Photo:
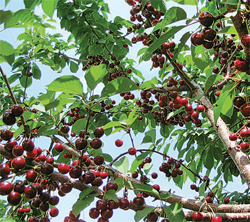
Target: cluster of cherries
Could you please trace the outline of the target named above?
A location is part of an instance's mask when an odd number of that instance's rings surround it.
[[[205,112],[205,107],[202,105],[198,105],[196,108],[196,112],[193,108],[191,104],[189,104],[188,97],[180,96],[177,91],[172,91],[166,94],[161,94],[156,92],[156,90],[141,90],[141,100],[136,101],[137,105],[142,108],[142,113],[145,114],[150,111],[154,114],[153,118],[160,122],[164,124],[173,125],[178,125],[183,126],[185,122],[189,122],[192,121],[198,128],[203,124],[199,118],[199,113]],[[173,112],[184,107],[183,111],[167,119],[169,113]],[[156,103],[153,99],[150,99],[154,93],[155,97],[159,104],[159,110],[152,106]],[[175,85],[177,81],[170,77],[168,81]],[[184,110],[186,114],[183,118]]]
[[[5,111],[3,114],[3,122],[7,125],[12,125],[16,123],[16,117],[20,117],[23,113],[24,111],[23,107],[20,105],[16,104],[14,105],[10,108],[11,109]]]
[[[229,139],[232,141],[236,141],[240,138],[241,142],[239,146],[240,149],[245,151],[249,150],[250,145],[248,141],[250,137],[250,125],[248,121],[247,123],[240,128],[237,132],[230,134]],[[233,103],[237,110],[239,110],[242,115],[243,116],[248,119],[250,118],[250,103],[245,101],[247,99],[240,96],[236,96],[233,101]]]

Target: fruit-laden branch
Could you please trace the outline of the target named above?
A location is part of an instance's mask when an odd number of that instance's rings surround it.
[[[223,219],[234,218],[249,218],[250,205],[244,204],[246,205],[232,205],[220,204],[222,205],[216,204],[205,204],[200,201],[195,200],[191,199],[187,199],[177,195],[171,194],[171,196],[165,201],[171,203],[175,203],[177,202],[182,204],[183,208],[185,208],[196,211],[203,211],[208,212],[212,210],[217,214],[222,213],[220,214]],[[82,191],[91,187],[77,179],[69,178],[69,177],[57,172],[53,172],[49,177],[51,180],[60,182],[61,183],[71,183],[74,188]],[[124,177],[127,181],[131,181],[134,183],[140,183],[140,181],[131,178],[126,175],[122,174],[118,171],[113,169],[106,166],[102,166],[110,173],[110,176],[117,177]],[[4,150],[4,145],[0,144],[0,154],[7,157],[11,157],[13,156]],[[66,150],[74,155],[77,154],[75,150],[65,144],[64,145]],[[94,192],[98,194],[97,198],[103,198],[103,191],[96,189]],[[129,208],[133,210],[139,210],[131,201],[129,207]],[[143,192],[149,195],[158,199],[160,198],[154,194],[156,193],[150,192]],[[160,215],[162,214],[162,208],[156,208],[156,212]],[[170,194],[169,192],[160,191],[160,194]],[[38,165],[34,160],[31,164]],[[57,142],[62,142],[60,139],[56,138]],[[77,156],[80,156],[79,152]],[[211,216],[211,213],[208,215]]]
[[[216,213],[216,216],[220,216],[223,220],[223,221],[228,220],[226,221],[231,221],[233,220],[238,222],[243,221],[247,221],[247,219],[250,219],[250,213],[236,213],[238,214],[232,213]],[[211,220],[214,216],[214,214],[212,213],[202,213],[204,220],[202,221],[211,221]],[[184,212],[186,220],[190,221],[194,221],[192,219],[192,213],[188,213]]]
[[[231,134],[226,124],[222,119],[220,116],[217,121],[218,122],[215,122],[214,115],[214,108],[208,97],[205,95],[200,85],[199,85],[194,81],[189,78],[185,72],[181,70],[171,58],[169,54],[167,54],[167,56],[174,68],[178,73],[180,76],[188,86],[196,98],[201,96],[203,97],[199,100],[201,104],[205,106],[206,108],[205,112],[208,118],[225,147],[227,148],[227,151],[233,160],[238,169],[239,170],[242,177],[246,182],[250,188],[250,159],[247,154],[238,149],[237,144],[238,146],[237,142],[230,141],[229,139],[229,135]]]
[[[235,213],[244,213],[250,212],[250,204],[235,205],[221,204],[209,204],[210,208],[202,202],[193,199],[189,199],[179,196],[180,195],[171,194],[171,195],[166,201],[166,202],[173,203],[181,203],[183,207],[184,208],[196,211],[199,211],[202,206],[204,211],[211,211],[211,208],[214,212]],[[109,176],[116,178],[119,177],[123,177],[126,181],[130,181],[134,183],[140,184],[141,182],[140,181],[130,177],[127,175],[123,174],[117,170],[110,167],[106,165],[102,165],[102,168],[107,172],[108,172]],[[63,141],[58,138],[54,136],[54,138],[55,142],[62,143],[67,151],[73,155],[80,157],[80,153],[67,145],[67,144],[63,143]],[[155,198],[158,199],[160,198],[152,192],[147,192],[143,192]],[[170,194],[169,192],[159,191],[164,195]],[[1,151],[1,147],[0,145],[0,149]]]

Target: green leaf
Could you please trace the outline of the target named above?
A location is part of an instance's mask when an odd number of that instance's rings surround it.
[[[151,130],[146,132],[144,137],[142,143],[146,143],[155,142],[156,136],[156,130],[155,129],[151,129]]]
[[[125,174],[127,173],[129,166],[129,162],[127,157],[125,156],[123,157],[117,161],[112,164],[116,167],[116,169]]]
[[[175,2],[180,3],[178,4],[191,5],[197,5],[198,4],[198,0],[172,0]]]
[[[17,221],[13,218],[5,218],[1,219],[1,222],[15,222]]]
[[[111,189],[111,190],[106,191],[104,194],[104,199],[107,200],[112,200],[116,202],[118,202],[118,200],[116,196],[116,191]]]
[[[203,183],[199,188],[199,194],[200,196],[204,196],[205,194],[206,187],[207,183]]]
[[[77,215],[84,209],[93,202],[95,196],[99,195],[97,194],[91,194],[89,195],[83,199],[81,199],[77,200],[77,201],[73,206],[73,212],[75,216]]]
[[[174,204],[170,204],[172,205],[168,207],[166,206],[163,207],[164,213],[165,213],[167,218],[171,221],[185,221],[184,218],[184,214],[182,210],[182,207],[180,203],[172,203]]]
[[[188,18],[187,17],[186,11],[181,8],[176,6],[169,8],[163,20],[155,26],[154,31],[164,28],[168,25],[172,23],[180,20]]]
[[[95,186],[85,189],[82,191],[81,192],[79,195],[79,199],[82,200],[83,199],[92,192],[96,190],[97,190],[98,187]]]
[[[182,42],[178,45],[178,47],[176,51],[175,49],[174,57],[172,59],[174,62],[175,60],[181,51],[187,41],[191,35],[191,34],[190,32],[186,32],[182,37],[180,41]]]
[[[142,210],[140,210],[136,211],[135,220],[137,222],[139,221],[153,211],[155,208],[151,207],[146,207]]]
[[[77,135],[80,131],[81,130],[85,130],[86,124],[86,119],[80,119],[78,120],[73,124],[72,128],[72,132],[75,132]]]
[[[161,0],[152,0],[150,1],[152,5],[152,6],[158,10],[161,10],[164,14],[166,12],[166,8],[165,1]]]
[[[77,94],[78,95],[83,96],[83,88],[82,84],[79,79],[75,76],[71,75],[66,75],[58,78],[48,85],[47,87],[49,91],[62,92],[73,94]]]
[[[132,174],[134,172],[144,159],[148,154],[148,152],[145,152],[136,157],[131,166],[130,171]]]
[[[45,14],[52,18],[53,16],[53,14],[57,6],[57,1],[59,0],[42,0],[42,8]]]
[[[107,83],[107,84],[102,91],[101,96],[104,97],[110,97],[110,96],[124,92],[131,91],[139,89],[137,85],[131,80],[125,77],[121,77],[117,78],[112,81]]]
[[[74,63],[76,62],[70,61],[70,70],[72,73],[76,73],[78,70],[78,64]]]
[[[155,195],[160,198],[159,192],[157,190],[150,186],[145,184],[139,184],[132,182],[133,187],[137,190],[141,191],[153,193]]]
[[[14,61],[15,54],[15,50],[12,45],[5,41],[1,40],[0,41],[0,56],[1,56],[11,65]]]
[[[34,78],[36,79],[40,79],[41,77],[41,72],[38,66],[34,63],[32,67],[32,73]]]
[[[122,126],[122,124],[120,122],[116,121],[112,121],[108,123],[103,126],[104,131],[106,129],[108,129],[114,127]]]
[[[107,72],[106,65],[102,64],[101,64],[97,66],[91,66],[91,68],[87,70],[86,75],[85,73],[85,78],[87,82],[87,86],[92,90],[96,87],[97,84],[101,82],[103,78],[106,74]]]
[[[12,19],[13,13],[14,12],[8,11],[10,10],[6,11],[0,10],[0,24],[1,24],[10,19],[11,17]]]
[[[207,79],[205,86],[204,92],[205,91],[206,92],[211,86],[215,84],[215,83],[223,78],[221,75],[210,75]]]
[[[20,83],[22,87],[27,88],[31,86],[32,82],[32,78],[31,78],[26,75],[22,75],[19,80],[20,80]]]
[[[225,4],[234,5],[238,5],[240,0],[227,0],[227,1],[223,3]]]
[[[142,58],[143,58],[144,62],[145,61],[149,60],[153,52],[157,49],[161,47],[161,45],[172,37],[175,36],[173,35],[182,29],[183,28],[187,26],[175,26],[170,28],[169,28],[167,32],[151,44],[147,50],[144,54]]]

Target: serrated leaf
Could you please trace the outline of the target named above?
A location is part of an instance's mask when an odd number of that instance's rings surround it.
[[[178,55],[181,51],[187,41],[191,35],[191,34],[190,32],[186,32],[182,37],[180,41],[181,42],[178,46],[177,51],[176,49],[173,57],[172,60],[175,61]]]
[[[175,26],[168,29],[165,34],[164,34],[159,38],[152,43],[142,57],[144,61],[146,61],[150,59],[153,52],[157,49],[161,47],[161,45],[172,37],[173,37],[175,33],[176,33],[186,26]]]
[[[42,8],[45,14],[49,16],[51,19],[53,16],[53,14],[57,6],[57,4],[58,0],[42,0]]]
[[[135,220],[137,222],[139,221],[153,211],[155,208],[151,207],[146,207],[142,210],[138,210],[136,211]]]
[[[204,90],[205,92],[213,85],[218,81],[222,79],[223,77],[220,75],[210,75],[207,79]]]
[[[186,12],[182,8],[174,6],[167,10],[167,14],[166,12],[164,19],[159,23],[155,26],[154,31],[155,31],[159,29],[164,28],[168,25],[177,21],[182,20],[187,18],[187,16]]]
[[[102,91],[101,96],[102,97],[110,97],[110,96],[124,92],[131,91],[139,89],[139,87],[131,80],[125,77],[120,77],[118,78],[117,78],[112,81],[107,83]]]
[[[100,83],[103,78],[106,74],[107,72],[106,65],[102,64],[101,64],[97,66],[91,66],[91,68],[87,70],[86,75],[85,73],[85,78],[87,82],[87,86],[92,90],[95,88],[98,83]]]
[[[142,191],[147,192],[148,192],[152,193],[158,197],[160,198],[160,195],[158,191],[152,187],[148,185],[144,184],[139,184],[132,182],[133,187],[138,190],[144,192]]]
[[[96,190],[97,190],[98,187],[95,186],[85,189],[82,191],[81,192],[79,195],[79,198],[80,200],[83,199],[92,192]]]
[[[89,194],[86,198],[77,200],[77,201],[73,206],[73,212],[76,217],[83,209],[84,209],[93,202],[95,196],[99,195],[97,194]]]
[[[116,168],[116,169],[125,174],[127,173],[129,166],[129,162],[127,157],[125,156],[123,157],[119,160],[113,163],[113,164]]]
[[[79,79],[75,76],[71,75],[64,75],[66,76],[62,76],[56,79],[51,83],[47,86],[47,88],[49,91],[62,92],[73,94],[77,94],[78,95],[83,96],[83,88],[82,84]]]

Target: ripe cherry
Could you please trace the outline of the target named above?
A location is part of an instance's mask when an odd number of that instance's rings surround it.
[[[24,111],[22,106],[17,104],[16,104],[11,107],[12,114],[16,117],[17,117],[21,116]]]
[[[89,212],[89,214],[90,218],[94,219],[98,218],[100,213],[98,209],[96,208],[91,208]]]
[[[102,165],[104,162],[104,157],[100,155],[96,156],[94,159],[94,163],[97,165]]]
[[[249,65],[245,60],[241,59],[237,59],[234,63],[235,68],[239,71],[244,72],[248,71],[249,69]]]
[[[21,200],[21,196],[20,193],[13,191],[11,192],[10,192],[7,198],[8,201],[10,205],[15,206],[19,204]]]
[[[105,172],[100,172],[100,177],[103,179],[107,178],[108,174],[108,173],[104,171]]]
[[[78,138],[75,142],[76,149],[81,150],[85,149],[87,147],[88,143],[86,139],[82,138]]]
[[[60,163],[58,166],[58,171],[63,174],[67,174],[70,170],[70,166],[68,166],[68,165],[64,163]]]
[[[55,217],[59,214],[59,210],[56,208],[52,208],[50,211],[50,215],[51,217]]]
[[[238,137],[237,136],[236,134],[231,134],[230,133],[229,138],[231,141],[236,141]]]
[[[34,182],[37,177],[37,172],[33,170],[29,170],[26,174],[26,179],[30,182]]]
[[[211,26],[214,20],[214,18],[212,14],[208,12],[202,12],[201,14],[200,12],[199,19],[199,20],[202,25],[207,27]]]
[[[11,163],[13,168],[17,170],[22,169],[25,167],[26,163],[25,159],[22,157],[15,157],[12,161]]]
[[[7,181],[4,181],[0,183],[0,195],[7,195],[12,191],[14,187],[13,184]]]
[[[247,48],[250,48],[250,34],[246,34],[244,35],[243,35],[241,39],[241,43]]]
[[[98,138],[93,138],[95,139],[91,140],[90,145],[93,149],[99,149],[102,145],[102,141]]]
[[[205,108],[203,105],[198,105],[196,109],[198,112],[204,112]]]
[[[229,198],[225,198],[224,200],[224,204],[228,204],[230,201],[230,199]]]
[[[95,137],[98,137],[99,138],[103,136],[104,134],[104,129],[101,127],[97,127],[94,132]]]
[[[10,132],[12,131],[5,129],[7,130],[2,130],[1,133],[1,138],[4,140],[9,141],[13,136],[13,132]]]
[[[56,143],[54,147],[54,149],[58,152],[62,152],[64,150],[64,146],[60,143]]]
[[[143,197],[135,197],[133,200],[133,204],[138,208],[143,206],[145,203],[145,201]]]
[[[241,149],[247,151],[248,150],[250,146],[248,142],[242,142],[240,145]]]
[[[204,217],[201,213],[197,212],[194,212],[192,215],[192,219],[195,221],[201,221],[205,218]]]
[[[128,153],[131,155],[135,155],[137,151],[135,148],[129,148]]]
[[[245,117],[250,117],[250,103],[246,103],[240,107],[241,114]]]
[[[24,150],[30,152],[31,152],[34,148],[35,147],[33,141],[31,139],[27,139],[23,141],[22,145]]]
[[[222,222],[223,221],[221,217],[217,216],[216,216],[212,218],[211,222]]]
[[[121,147],[123,145],[123,141],[119,139],[118,138],[115,142],[115,144],[117,147]]]
[[[19,145],[15,145],[12,150],[12,154],[15,156],[21,156],[23,153],[24,152],[23,147]]]

